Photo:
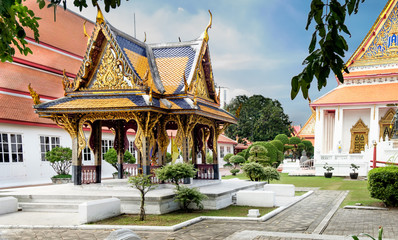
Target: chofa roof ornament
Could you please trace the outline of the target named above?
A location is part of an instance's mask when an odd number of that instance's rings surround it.
[[[212,14],[210,10],[208,10],[209,14],[210,14],[210,18],[209,23],[206,28],[202,35],[203,40],[207,42],[208,42],[209,38],[208,31],[209,27],[210,29],[212,25]]]
[[[100,24],[104,22],[105,20],[101,10],[97,2],[97,13],[96,22]]]

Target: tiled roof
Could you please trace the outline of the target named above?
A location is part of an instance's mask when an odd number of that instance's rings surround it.
[[[45,7],[43,9],[39,9],[38,5],[36,0],[27,0],[24,4],[36,14],[34,15],[43,19],[39,20],[40,42],[46,43],[79,56],[83,56],[87,48],[87,37],[84,37],[83,30],[83,24],[86,19],[76,14],[69,10],[64,10],[62,6],[58,7],[56,14],[56,21],[54,21],[54,9]],[[87,32],[90,36],[95,26],[91,21],[87,21],[86,26]],[[27,36],[33,38],[33,32],[27,29]]]
[[[62,97],[64,93],[62,85],[62,77],[52,74],[41,71],[39,71],[29,68],[20,66],[15,64],[7,63],[0,63],[0,87],[16,90],[24,92],[28,92],[28,84],[31,83],[32,88],[40,95],[50,96],[55,98]]]
[[[183,46],[181,47],[174,47],[154,48],[153,51],[159,73],[162,82],[167,94],[176,94],[181,93],[184,89],[184,73],[187,80],[187,82],[190,75],[194,60],[196,52],[191,46]]]
[[[333,105],[363,104],[374,103],[394,103],[398,102],[398,83],[382,83],[380,84],[354,85],[342,85],[336,88],[327,94],[313,102],[310,106]]]
[[[0,93],[0,109],[1,107],[0,115],[0,119],[5,120],[10,120],[28,122],[47,124],[55,125],[55,123],[49,119],[45,118],[41,118],[34,112],[32,99],[21,97],[8,95]]]
[[[344,74],[344,78],[346,79],[363,77],[367,77],[383,75],[398,75],[398,69],[396,68],[390,69],[392,68],[387,68],[389,69],[376,69],[361,71],[353,71],[348,74],[346,73]]]
[[[218,143],[222,143],[229,144],[237,145],[238,143],[235,141],[231,139],[223,134],[220,134],[218,139]]]

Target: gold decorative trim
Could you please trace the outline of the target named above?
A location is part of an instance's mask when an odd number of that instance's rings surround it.
[[[365,145],[368,145],[368,137],[369,129],[360,118],[357,123],[352,127],[350,131],[351,133],[351,139],[350,154],[353,153],[362,153],[360,152],[365,150]]]
[[[37,92],[33,90],[32,86],[31,88],[31,83],[29,83],[28,88],[31,96],[33,100],[35,106],[36,105],[41,104],[39,93],[38,95]]]
[[[386,139],[386,137],[387,135],[390,140],[393,135],[393,129],[391,124],[395,114],[395,110],[392,108],[391,107],[379,121],[379,128],[380,130],[379,135],[379,139],[382,138],[384,142]]]

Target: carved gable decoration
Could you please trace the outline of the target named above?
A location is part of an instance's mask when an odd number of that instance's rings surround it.
[[[365,150],[365,145],[368,145],[368,137],[369,129],[360,118],[357,123],[351,128],[351,140],[350,153],[362,153],[360,152]]]
[[[398,56],[398,6],[396,1],[390,0],[386,5],[366,37],[351,58],[348,65],[356,66],[360,66],[372,64],[379,64],[396,63]]]
[[[386,139],[387,136],[390,140],[393,134],[393,130],[391,126],[393,118],[394,118],[395,110],[391,108],[390,108],[382,118],[380,119],[379,124],[380,131],[379,138],[382,138],[384,142]]]

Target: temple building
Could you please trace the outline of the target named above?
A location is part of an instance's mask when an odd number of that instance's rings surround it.
[[[377,146],[377,158],[386,161],[397,152],[391,139],[393,138],[394,115],[397,109],[398,97],[398,47],[397,43],[398,29],[398,9],[397,0],[389,0],[365,38],[346,64],[350,73],[344,73],[344,83],[340,83],[336,88],[311,103],[314,110],[315,132],[315,159],[316,175],[323,175],[323,166],[326,162],[335,168],[334,175],[347,176],[350,171],[349,166],[353,163],[360,166],[360,175],[366,175],[371,168],[370,162],[373,158],[374,147]]]
[[[220,95],[214,85],[208,43],[207,28],[201,37],[192,41],[168,44],[148,44],[133,38],[110,26],[103,18],[94,23],[68,10],[57,10],[57,21],[54,22],[53,10],[45,8],[40,10],[34,0],[29,0],[25,3],[40,17],[40,43],[35,43],[31,32],[27,32],[29,46],[34,54],[26,56],[16,53],[13,63],[0,63],[0,93],[2,109],[0,117],[0,177],[0,187],[15,186],[48,183],[55,173],[44,157],[46,152],[57,146],[66,146],[74,149],[74,172],[79,173],[84,166],[96,169],[97,183],[104,177],[110,177],[115,170],[103,158],[104,153],[111,147],[115,147],[119,150],[130,150],[140,163],[140,168],[147,173],[151,171],[151,166],[162,165],[170,137],[159,130],[166,125],[166,129],[177,130],[176,138],[186,162],[193,148],[198,152],[212,148],[215,161],[211,166],[212,178],[219,178],[217,171],[224,155],[233,151],[236,142],[221,135],[222,129],[225,125],[236,122],[234,117],[219,108]],[[74,117],[82,119],[74,130],[68,127],[72,123],[76,123]],[[37,115],[32,107],[32,99],[30,95],[34,96]],[[74,179],[77,184],[81,183],[82,177],[76,175]],[[139,149],[147,145],[147,151],[142,153]],[[95,147],[92,140],[89,135],[96,136]],[[196,131],[194,136],[188,136],[190,130]],[[209,166],[203,166],[205,172],[211,171]],[[83,25],[87,34],[89,38],[84,36]],[[201,165],[201,159],[196,160],[197,165]],[[169,122],[163,121],[167,114]],[[71,137],[75,133],[79,134],[75,138]],[[131,115],[124,113],[134,111]],[[157,143],[159,137],[162,144]]]

